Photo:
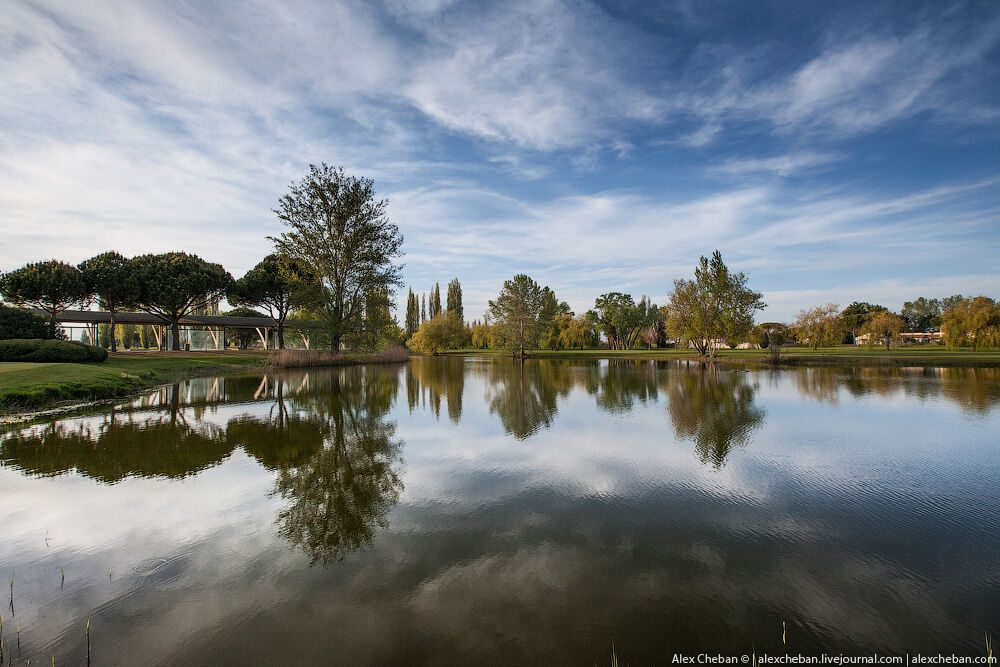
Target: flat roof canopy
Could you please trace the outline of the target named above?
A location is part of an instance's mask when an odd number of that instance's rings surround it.
[[[248,317],[197,315],[189,315],[178,320],[181,326],[201,326],[247,328],[277,328],[277,321],[270,317]],[[61,323],[104,324],[110,323],[111,313],[106,311],[66,310],[58,313],[55,318]],[[123,312],[115,314],[116,324],[169,325],[170,321],[155,314],[141,312]],[[285,326],[289,328],[323,328],[324,322],[313,320],[285,320]],[[47,317],[47,313],[38,309],[29,309],[35,313]]]

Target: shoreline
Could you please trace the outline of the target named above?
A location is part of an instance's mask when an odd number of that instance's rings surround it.
[[[678,361],[759,368],[803,367],[816,366],[871,367],[1000,368],[1000,351],[977,351],[903,348],[886,351],[863,348],[859,350],[844,348],[821,348],[817,350],[802,348],[786,348],[777,363],[772,362],[766,353],[759,350],[722,350],[717,358],[702,357],[692,350],[663,349],[623,350],[595,349],[565,350],[535,350],[528,353],[526,359],[560,359],[575,360],[598,359],[625,359],[667,361]],[[499,350],[479,350],[465,349],[442,352],[437,356],[457,356],[490,358],[510,356]]]
[[[179,352],[117,352],[102,364],[71,364],[6,362],[0,365],[0,426],[48,416],[60,415],[131,397],[151,388],[180,380],[215,375],[229,375],[268,369],[282,370],[303,367],[316,368],[370,364],[399,363],[398,355],[375,353],[342,354],[335,357],[324,356],[307,365],[284,364],[269,351]]]
[[[262,351],[190,352],[118,352],[102,364],[0,364],[0,426],[29,419],[62,414],[129,397],[149,388],[181,379],[284,367],[273,363],[271,354]],[[886,351],[843,347],[819,349],[788,348],[776,365],[761,350],[723,350],[716,359],[700,357],[692,350],[663,349],[637,350],[588,349],[584,350],[537,350],[529,353],[528,359],[554,359],[577,360],[614,359],[689,362],[758,370],[818,366],[865,367],[1000,368],[1000,351],[981,352],[906,348]],[[400,358],[388,358],[378,353],[347,354],[315,364],[292,365],[287,367],[320,367],[401,362]],[[440,357],[496,358],[506,356],[503,351],[462,349],[443,352]]]

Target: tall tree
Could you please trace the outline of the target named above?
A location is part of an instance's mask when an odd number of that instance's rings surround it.
[[[91,294],[81,271],[73,265],[55,260],[27,264],[0,277],[0,291],[10,301],[19,306],[37,308],[49,314],[51,333],[55,337],[58,326],[56,317],[59,312],[87,300]]]
[[[503,288],[497,298],[489,302],[489,307],[495,321],[494,326],[507,349],[513,351],[516,356],[524,357],[525,350],[537,345],[543,329],[542,311],[545,304],[545,290],[526,274],[518,274],[510,280],[505,281]]]
[[[426,302],[426,298],[425,294],[421,293],[420,302],[420,323],[422,324],[427,318]]]
[[[599,329],[607,338],[609,347],[613,349],[629,349],[633,347],[638,338],[643,327],[647,325],[647,314],[648,300],[644,296],[640,306],[635,303],[631,295],[615,292],[600,295],[596,300],[594,312]]]
[[[747,277],[743,272],[732,273],[723,261],[720,253],[717,249],[710,260],[703,256],[695,270],[695,280],[675,280],[669,306],[668,330],[674,337],[690,341],[701,355],[716,356],[719,341],[733,342],[747,339],[753,326],[754,313],[766,307],[761,294],[747,287]]]
[[[851,342],[858,336],[865,325],[874,314],[888,311],[886,307],[865,302],[854,302],[843,309],[840,316],[845,329],[851,336]]]
[[[431,290],[431,292],[428,309],[428,314],[429,318],[433,318],[440,314],[442,309],[441,307],[440,290],[439,283],[435,283]]]
[[[210,307],[225,295],[233,280],[231,276],[221,265],[208,262],[195,255],[182,252],[172,252],[161,254],[152,254],[135,257],[130,261],[136,282],[135,302],[140,309],[167,319],[171,326],[172,350],[180,350],[179,329],[179,320],[199,310]]]
[[[408,290],[407,301],[405,323],[406,334],[407,338],[411,337],[418,327],[420,323],[419,308],[416,297],[411,288]]]
[[[448,283],[447,290],[447,301],[446,299],[447,310],[449,314],[454,314],[460,322],[464,322],[464,316],[463,297],[461,285],[458,279],[454,278]]]
[[[243,276],[231,285],[227,294],[227,300],[235,306],[265,308],[277,324],[278,347],[284,349],[284,328],[287,317],[297,301],[304,299],[314,281],[310,275],[309,269],[299,260],[272,253],[266,257]]]
[[[366,299],[373,294],[387,294],[390,298],[401,283],[401,268],[393,262],[402,255],[403,236],[387,216],[388,200],[376,199],[373,180],[345,175],[343,168],[332,168],[325,164],[310,166],[308,175],[290,186],[289,193],[282,197],[275,212],[289,230],[272,240],[279,252],[304,263],[316,276],[321,287],[317,304],[327,322],[333,349],[339,350],[344,336],[359,333],[364,324]]]
[[[940,327],[942,310],[941,302],[937,299],[928,299],[924,297],[920,297],[911,302],[905,302],[900,313],[906,324],[906,330],[910,332],[922,333],[934,328]]]
[[[116,351],[117,347],[115,331],[117,314],[120,310],[134,306],[137,294],[134,265],[118,252],[110,251],[101,254],[84,261],[79,265],[89,292],[97,296],[101,307],[110,313],[110,325],[109,345],[112,352]]]

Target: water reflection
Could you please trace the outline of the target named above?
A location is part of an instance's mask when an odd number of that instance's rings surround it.
[[[980,650],[983,629],[1000,617],[996,555],[1000,549],[1000,502],[996,488],[997,373],[803,367],[753,372],[660,362],[418,359],[407,366],[335,369],[194,380],[157,389],[112,410],[21,428],[0,436],[1,561],[25,592],[18,613],[26,660],[78,664],[84,619],[94,616],[96,664],[238,664],[332,662],[360,664],[589,663],[601,660],[613,638],[631,664],[659,663],[673,651],[743,652],[754,644],[779,651],[782,620],[796,652],[920,649]]]
[[[755,405],[754,398],[756,387],[747,380],[747,374],[709,367],[693,373],[681,373],[668,384],[668,412],[678,437],[694,440],[701,461],[720,468],[733,448],[746,443],[752,431],[764,422],[764,411]]]
[[[504,359],[485,366],[488,383],[488,399],[490,413],[498,416],[506,432],[521,440],[526,439],[541,428],[548,428],[552,423],[557,412],[558,399],[567,395],[573,383],[566,364],[557,362],[551,363],[535,360],[519,361]]]
[[[304,463],[281,467],[274,490],[290,502],[279,514],[280,534],[292,544],[303,549],[309,556],[311,563],[342,559],[344,555],[371,543],[377,527],[386,527],[388,512],[398,499],[404,485],[396,469],[401,462],[402,441],[395,437],[396,424],[385,419],[397,391],[398,375],[381,369],[369,369],[359,389],[346,387],[341,376],[333,376],[329,392],[310,395],[303,405],[320,425],[323,441],[318,451]]]
[[[239,446],[268,470],[278,472],[273,492],[288,502],[278,517],[279,533],[293,545],[306,551],[312,563],[335,560],[370,543],[378,527],[387,525],[387,515],[404,486],[398,473],[403,442],[395,436],[396,424],[386,418],[398,390],[398,368],[373,367],[283,375],[202,379],[166,386],[146,394],[125,407],[112,409],[104,418],[57,421],[6,434],[0,454],[1,464],[35,475],[48,476],[74,471],[104,483],[116,483],[128,477],[184,478],[223,461]],[[246,401],[270,402],[266,416],[237,415],[221,425],[211,418],[211,407]]]

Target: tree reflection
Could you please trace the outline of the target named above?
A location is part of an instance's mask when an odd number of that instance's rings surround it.
[[[498,415],[506,432],[519,439],[525,439],[541,428],[550,426],[557,411],[557,399],[568,394],[574,383],[570,364],[554,361],[520,360],[497,360],[487,366],[490,412]]]
[[[586,386],[588,393],[594,396],[597,406],[604,411],[613,413],[630,412],[637,400],[643,404],[657,400],[660,383],[663,377],[664,364],[652,361],[624,359],[610,359],[604,364],[595,362],[587,367]]]
[[[370,368],[357,373],[334,374],[328,391],[321,396],[310,396],[307,401],[310,417],[319,425],[322,441],[320,448],[304,462],[280,468],[274,491],[290,502],[278,515],[279,533],[291,544],[304,550],[313,564],[342,559],[345,555],[370,543],[379,527],[386,527],[388,512],[397,501],[403,485],[397,471],[402,443],[395,435],[396,425],[385,418],[398,388],[398,374]],[[347,382],[344,375],[355,375]]]
[[[746,443],[751,432],[763,423],[765,412],[754,404],[755,387],[748,382],[745,373],[725,371],[710,367],[700,371],[672,373],[668,385],[668,411],[678,437],[693,439],[702,462],[711,463],[717,468],[721,468],[732,448]]]
[[[81,474],[106,483],[115,483],[129,476],[182,478],[219,463],[229,455],[232,449],[216,426],[198,421],[189,422],[179,404],[180,386],[176,384],[164,389],[167,395],[164,409],[153,417],[145,416],[138,418],[131,412],[112,410],[101,418],[81,421],[57,421],[5,434],[0,452],[0,463],[43,477],[76,470]]]
[[[435,416],[439,416],[441,411],[441,399],[445,398],[449,419],[454,423],[459,423],[462,413],[462,400],[464,391],[465,367],[464,359],[457,357],[448,357],[433,359],[417,358],[411,360],[407,368],[406,383],[408,403],[411,412],[421,403],[428,405]]]

